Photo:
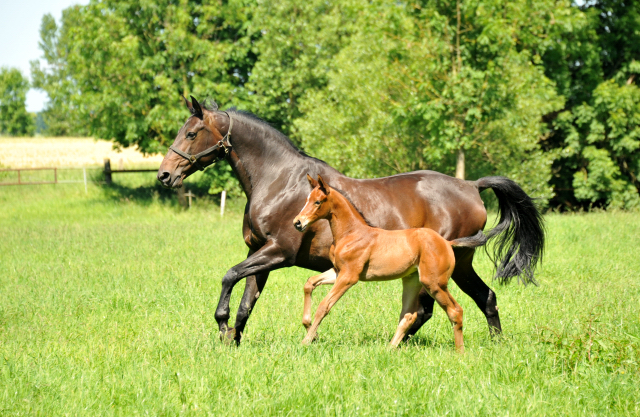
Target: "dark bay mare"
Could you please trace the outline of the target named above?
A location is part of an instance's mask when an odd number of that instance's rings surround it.
[[[249,250],[247,259],[229,269],[223,278],[220,298],[215,314],[223,341],[239,343],[250,314],[272,270],[295,265],[321,272],[333,268],[328,254],[333,239],[326,220],[318,221],[302,233],[295,230],[293,220],[305,203],[309,191],[306,174],[320,175],[335,187],[347,193],[355,205],[374,226],[389,230],[397,230],[426,227],[435,230],[448,241],[474,235],[485,227],[487,214],[479,193],[488,188],[492,188],[499,202],[500,215],[499,224],[486,235],[495,239],[496,278],[507,283],[514,276],[525,282],[533,282],[533,271],[543,252],[544,236],[542,217],[531,199],[515,182],[503,177],[486,177],[473,181],[464,181],[433,171],[419,171],[374,179],[353,179],[342,174],[324,162],[308,156],[295,147],[286,136],[251,114],[234,110],[218,111],[216,107],[204,108],[191,96],[192,102],[185,101],[192,114],[180,130],[158,171],[158,179],[165,187],[178,188],[184,179],[197,170],[223,159],[230,164],[247,198],[242,233]],[[472,266],[475,248],[454,248],[456,263],[452,278],[463,292],[470,296],[485,315],[492,334],[501,332],[495,293],[483,282]],[[432,316],[434,301],[424,290],[420,295],[420,305],[417,319],[406,335],[413,335]],[[228,326],[230,311],[229,303],[232,289],[242,278],[246,278],[245,290],[237,313],[234,329]]]

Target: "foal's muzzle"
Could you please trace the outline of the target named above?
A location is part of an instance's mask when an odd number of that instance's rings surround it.
[[[299,232],[303,232],[306,228],[308,224],[308,223],[306,220],[303,225],[303,223],[300,219],[296,218],[295,220],[294,218],[294,225],[295,229],[299,231]]]

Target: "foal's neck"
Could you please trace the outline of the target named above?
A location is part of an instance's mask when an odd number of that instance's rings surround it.
[[[333,237],[335,242],[345,236],[355,232],[363,228],[368,228],[370,227],[362,216],[350,202],[339,192],[332,189],[330,194],[332,202],[332,207],[328,217]]]

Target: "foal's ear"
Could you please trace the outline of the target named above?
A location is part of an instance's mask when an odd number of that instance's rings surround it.
[[[308,173],[307,176],[308,181],[312,188],[315,188],[318,184]]]
[[[323,192],[328,195],[329,193],[329,189],[327,185],[320,175],[318,173],[318,184]]]
[[[197,117],[201,119],[203,119],[203,112],[201,107],[197,100],[191,95],[190,97],[192,100],[192,105],[193,107],[192,114]]]

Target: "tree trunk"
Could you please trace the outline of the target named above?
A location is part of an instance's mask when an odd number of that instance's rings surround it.
[[[465,178],[465,158],[464,151],[461,147],[458,152],[456,170],[455,176],[456,178],[464,180]]]

